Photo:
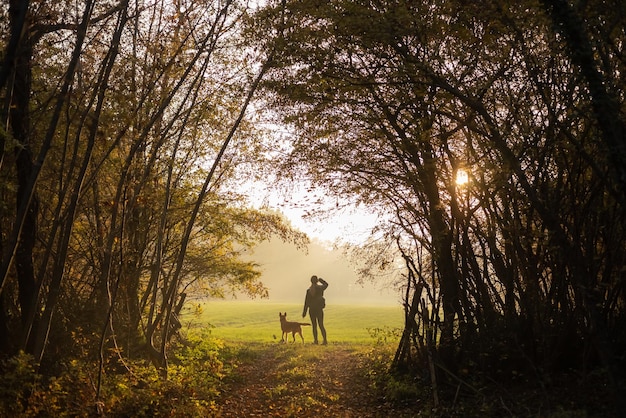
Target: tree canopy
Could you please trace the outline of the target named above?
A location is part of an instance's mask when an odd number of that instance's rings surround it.
[[[624,295],[623,291],[625,190],[623,169],[625,153],[623,84],[624,56],[624,5],[620,3],[535,2],[379,1],[336,1],[285,2],[269,8],[257,19],[260,30],[284,18],[284,38],[279,39],[277,59],[264,84],[268,105],[293,127],[293,142],[281,164],[286,173],[299,170],[335,194],[392,215],[386,235],[406,264],[406,329],[396,357],[396,367],[430,374],[433,384],[467,369],[485,373],[500,380],[571,368],[604,367],[612,377],[619,376],[624,365],[619,354],[624,350]],[[458,173],[465,174],[468,182],[456,183]]]

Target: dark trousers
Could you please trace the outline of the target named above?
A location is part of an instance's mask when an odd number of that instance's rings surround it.
[[[324,313],[323,309],[310,309],[309,313],[312,324],[312,328],[314,340],[314,343],[318,343],[318,331],[317,327],[319,326],[322,336],[324,344],[327,341],[326,332],[324,325]]]

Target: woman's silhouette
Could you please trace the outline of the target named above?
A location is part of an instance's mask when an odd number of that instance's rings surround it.
[[[327,345],[327,337],[324,325],[324,316],[325,300],[323,296],[328,284],[326,281],[314,275],[311,278],[311,286],[307,289],[302,317],[305,317],[308,309],[312,325],[313,334],[314,340],[314,344],[318,344],[318,332],[317,327],[319,326],[323,340],[322,344]]]

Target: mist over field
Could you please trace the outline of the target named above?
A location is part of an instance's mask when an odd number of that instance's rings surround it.
[[[269,289],[269,301],[274,302],[299,303],[303,302],[306,290],[310,283],[311,274],[325,279],[329,283],[329,287],[325,293],[326,303],[341,304],[394,305],[400,304],[401,299],[399,290],[394,289],[389,283],[357,283],[358,278],[354,267],[342,254],[340,250],[331,250],[320,241],[313,240],[308,247],[308,251],[298,250],[295,246],[284,243],[277,239],[261,243],[249,257],[259,265],[262,272],[261,280]]]

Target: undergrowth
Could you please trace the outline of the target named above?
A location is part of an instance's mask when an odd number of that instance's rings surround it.
[[[233,360],[233,354],[223,342],[205,335],[196,334],[188,336],[186,342],[172,350],[167,379],[163,379],[152,365],[143,360],[125,361],[126,370],[115,366],[115,372],[105,371],[99,398],[96,392],[98,365],[90,361],[73,359],[62,362],[62,372],[58,375],[45,377],[37,372],[37,366],[32,356],[22,353],[0,362],[0,372],[3,377],[0,381],[0,416],[23,417],[89,417],[98,415],[122,417],[156,417],[163,416],[174,417],[211,416],[216,409],[215,400],[219,394],[220,381],[230,370]]]
[[[60,361],[57,376],[44,376],[39,374],[33,358],[23,353],[0,361],[0,417],[89,417],[98,415],[120,417],[204,417],[219,416],[221,401],[233,385],[244,385],[251,383],[240,377],[240,367],[269,360],[276,380],[262,390],[261,397],[273,404],[283,400],[282,409],[274,411],[283,416],[303,415],[303,411],[336,406],[346,401],[346,396],[361,396],[373,405],[382,405],[398,418],[417,411],[423,417],[453,417],[538,416],[551,418],[609,416],[608,401],[602,394],[606,388],[606,380],[599,377],[597,390],[591,391],[577,386],[577,377],[572,375],[567,381],[553,381],[549,390],[542,391],[533,387],[504,388],[480,379],[476,376],[464,378],[465,385],[452,385],[441,382],[435,395],[426,374],[390,373],[390,365],[396,346],[393,342],[395,329],[372,329],[372,344],[331,344],[326,347],[296,344],[225,342],[205,332],[189,332],[184,341],[171,349],[167,380],[163,379],[152,365],[143,360],[125,361],[125,367],[106,367],[99,398],[95,392],[99,366],[94,362],[75,359]],[[353,377],[365,385],[364,394],[332,390],[336,378],[347,386]],[[333,382],[323,382],[310,368],[324,362]],[[342,371],[348,361],[356,376],[346,376]],[[335,363],[328,361],[340,353],[344,356]],[[433,400],[437,394],[440,400],[437,406]],[[597,399],[587,406],[585,400]],[[472,385],[472,392],[465,388]]]

